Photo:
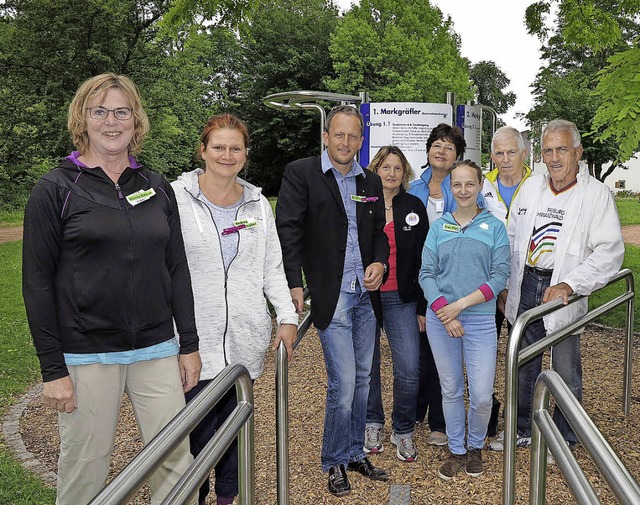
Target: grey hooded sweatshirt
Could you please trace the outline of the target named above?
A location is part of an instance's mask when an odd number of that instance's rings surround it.
[[[237,182],[245,188],[245,201],[238,207],[236,220],[247,219],[255,220],[257,225],[237,231],[239,242],[236,256],[232,259],[225,273],[220,241],[222,230],[218,229],[206,204],[198,199],[200,192],[198,177],[202,170],[198,169],[181,175],[172,185],[176,195],[188,264],[191,275],[195,306],[196,325],[200,338],[200,354],[202,361],[201,380],[212,379],[228,364],[243,364],[254,380],[263,373],[265,355],[269,347],[272,326],[267,304],[267,298],[275,309],[278,324],[297,324],[298,320],[283,269],[281,249],[270,204],[258,188],[238,178]]]

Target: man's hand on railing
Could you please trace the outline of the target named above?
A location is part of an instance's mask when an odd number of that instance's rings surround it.
[[[558,284],[548,287],[545,291],[543,296],[542,303],[546,303],[558,298],[562,298],[564,305],[568,305],[568,297],[573,293],[573,289],[566,283],[563,282]]]
[[[293,355],[294,345],[297,338],[297,326],[292,324],[281,324],[278,328],[272,348],[274,350],[276,350],[281,342],[283,343],[287,351],[288,361],[291,361]]]

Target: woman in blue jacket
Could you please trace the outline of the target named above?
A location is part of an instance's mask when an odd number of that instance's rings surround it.
[[[427,333],[440,378],[450,457],[439,467],[438,474],[443,480],[451,480],[461,468],[466,466],[466,474],[476,477],[483,473],[482,452],[491,411],[496,355],[495,298],[505,287],[509,272],[509,243],[503,223],[477,204],[477,198],[482,186],[482,171],[471,159],[454,164],[451,170],[451,191],[457,203],[456,211],[446,213],[431,226],[423,251],[419,280],[429,306],[426,319]],[[467,424],[465,417],[463,365],[465,365],[469,384],[469,411]],[[469,429],[465,447],[465,424]]]

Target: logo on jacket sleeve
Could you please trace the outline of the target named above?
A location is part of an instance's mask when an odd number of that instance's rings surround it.
[[[527,211],[527,208],[525,208],[519,207],[517,213],[519,215],[525,215]]]

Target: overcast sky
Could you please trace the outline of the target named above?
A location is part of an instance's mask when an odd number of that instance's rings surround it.
[[[525,129],[525,123],[514,117],[518,112],[527,113],[533,102],[530,86],[534,79],[540,65],[539,52],[540,43],[537,39],[527,34],[524,22],[525,9],[534,0],[430,0],[432,4],[438,6],[445,16],[450,15],[454,23],[454,30],[461,36],[461,54],[473,63],[485,60],[493,60],[512,82],[507,90],[515,92],[517,96],[516,105],[501,117],[506,123],[521,130]],[[352,4],[352,0],[335,0],[344,10]]]

